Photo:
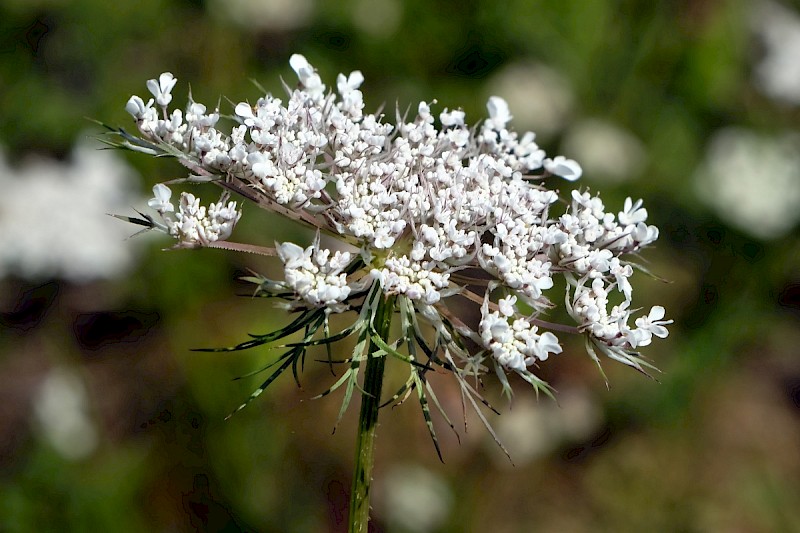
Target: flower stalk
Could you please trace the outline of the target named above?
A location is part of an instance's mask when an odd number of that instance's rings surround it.
[[[362,399],[359,418],[354,472],[349,513],[349,532],[354,533],[364,533],[368,531],[370,492],[375,455],[375,442],[377,431],[377,425],[382,390],[386,357],[375,342],[371,341],[365,371]],[[388,344],[395,301],[394,295],[379,298],[374,320],[375,333]]]

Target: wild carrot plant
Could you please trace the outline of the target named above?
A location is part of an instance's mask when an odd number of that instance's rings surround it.
[[[427,378],[431,371],[448,372],[459,386],[464,403],[472,406],[494,437],[481,406],[480,376],[495,374],[507,396],[512,394],[510,375],[517,375],[539,392],[551,395],[551,387],[534,373],[546,359],[563,351],[558,335],[582,335],[589,356],[599,364],[601,354],[645,373],[651,367],[636,350],[667,334],[664,307],[655,305],[646,313],[633,308],[632,257],[658,238],[658,228],[649,224],[641,200],[626,199],[620,212],[607,212],[599,196],[573,189],[565,198],[545,186],[546,178],[580,179],[580,164],[561,156],[547,157],[530,131],[520,135],[508,127],[512,117],[506,101],[493,95],[487,103],[488,119],[469,127],[463,111],[444,109],[434,116],[431,103],[421,102],[410,115],[397,110],[393,125],[380,113],[365,113],[359,71],[337,76],[336,91],[329,90],[303,55],[293,55],[289,61],[300,80],[295,88],[286,87],[286,101],[268,94],[234,106],[230,127],[223,130],[220,112],[190,99],[184,110],[169,108],[176,79],[168,72],[146,83],[153,98],[131,97],[125,108],[135,119],[138,135],[114,128],[112,145],[156,156],[173,156],[190,171],[184,182],[213,182],[223,190],[221,200],[206,207],[192,194],[183,192],[174,204],[170,187],[158,183],[148,206],[156,213],[125,219],[168,234],[179,248],[209,247],[253,252],[276,257],[283,263],[283,279],[250,276],[256,295],[273,298],[293,317],[285,327],[221,350],[243,350],[283,340],[283,350],[271,373],[239,410],[290,367],[296,374],[310,348],[352,338],[356,343],[341,375],[322,395],[344,388],[340,419],[356,391],[362,398],[350,519],[351,531],[366,531],[378,407],[416,395],[437,452],[441,455],[431,416],[431,404],[452,426]],[[231,197],[287,217],[317,231],[312,243],[278,242],[271,248],[228,241],[243,212]],[[407,365],[406,383],[383,398],[384,364],[389,357]],[[547,316],[562,301],[572,324],[553,323]],[[353,321],[341,331],[330,330],[329,318],[336,313],[351,316]],[[466,305],[476,306],[477,324],[464,319]],[[323,246],[322,234],[339,241],[332,249]]]

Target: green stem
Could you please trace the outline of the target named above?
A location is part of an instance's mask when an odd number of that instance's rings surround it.
[[[372,356],[379,348],[371,341],[365,373],[362,398],[356,447],[356,457],[349,516],[351,533],[368,533],[370,487],[374,462],[374,447],[386,356]],[[395,296],[380,297],[374,317],[374,328],[379,337],[387,342],[394,309]]]

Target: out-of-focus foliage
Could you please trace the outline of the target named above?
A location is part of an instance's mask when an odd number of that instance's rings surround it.
[[[800,54],[800,4],[737,0],[650,2],[641,0],[468,2],[282,0],[104,2],[97,0],[6,0],[0,3],[0,140],[6,159],[0,184],[20,190],[35,156],[74,170],[68,154],[97,131],[87,117],[133,129],[123,105],[131,94],[145,94],[144,81],[168,70],[192,86],[195,99],[230,111],[230,103],[259,97],[255,82],[281,94],[279,75],[292,82],[288,56],[302,52],[330,81],[338,72],[363,71],[367,107],[385,106],[387,115],[436,97],[438,109],[462,107],[473,120],[484,115],[487,96],[498,94],[509,100],[516,128],[537,130],[543,147],[584,162],[583,187],[600,190],[607,206],[621,206],[625,196],[641,197],[663,234],[646,267],[671,283],[639,279],[641,301],[663,304],[674,323],[669,339],[646,352],[662,370],[658,383],[609,364],[609,390],[576,339],[541,369],[558,391],[559,405],[519,390],[510,411],[493,389],[486,392],[503,414],[490,417],[517,464],[511,467],[475,419],[457,440],[438,419],[446,464],[439,463],[418,409],[411,403],[381,412],[373,519],[379,531],[787,531],[800,529],[800,233],[797,228],[800,199],[800,94],[793,95],[790,75]],[[78,282],[10,269],[0,283],[0,527],[5,531],[343,531],[352,465],[355,411],[331,435],[339,401],[310,399],[334,380],[327,366],[309,361],[299,391],[290,378],[278,381],[257,401],[228,421],[222,419],[251,391],[258,377],[229,381],[271,362],[270,350],[225,355],[190,352],[190,348],[230,345],[249,333],[269,332],[288,318],[264,301],[235,296],[249,289],[234,280],[251,269],[268,274],[274,263],[215,250],[160,252],[166,241],[144,237],[128,242],[139,258],[111,279]],[[21,225],[0,208],[0,265],[28,238],[83,228],[43,217]],[[270,245],[298,231],[277,218],[246,210],[236,240]],[[170,162],[113,153],[143,176],[136,186],[144,199],[151,185],[184,174]],[[457,391],[433,377],[439,398],[455,419],[462,412]],[[74,210],[45,194],[20,199],[44,213]],[[123,224],[102,214],[118,205],[73,214],[106,225]]]

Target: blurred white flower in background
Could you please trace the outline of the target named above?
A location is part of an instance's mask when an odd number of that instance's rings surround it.
[[[646,153],[643,143],[629,132],[609,122],[596,119],[587,119],[579,122],[569,128],[560,149],[580,161],[587,179],[608,183],[621,183],[637,176],[641,171],[646,161]]]
[[[496,429],[500,440],[505,443],[515,464],[522,465],[534,460],[552,451],[566,442],[579,442],[588,440],[599,427],[603,419],[602,412],[586,387],[559,387],[558,404],[540,401],[534,396],[529,395],[516,398],[512,409],[500,417]],[[503,467],[512,467],[503,455],[493,452],[497,465]]]
[[[557,71],[543,64],[515,63],[506,67],[490,80],[488,87],[491,94],[502,94],[510,109],[514,110],[514,122],[517,128],[522,131],[529,129],[537,132],[537,140],[550,138],[564,127],[572,110],[574,97],[569,81]]]
[[[0,224],[0,277],[11,274],[30,279],[56,277],[76,282],[117,276],[133,265],[135,246],[125,240],[132,232],[126,224],[113,223],[107,212],[127,212],[142,200],[134,191],[138,178],[128,165],[117,154],[107,150],[99,150],[100,144],[85,142],[76,146],[68,162],[45,158],[28,159],[15,166],[9,165],[4,154],[0,154]]]
[[[444,479],[420,465],[408,464],[393,467],[386,475],[380,488],[380,511],[392,530],[420,533],[439,530],[445,522],[453,504],[453,496],[452,491]]]
[[[81,377],[72,370],[56,367],[49,373],[40,387],[34,401],[34,410],[37,421],[44,437],[55,450],[66,459],[79,460],[88,456],[96,449],[98,442],[97,430],[89,415],[89,400],[85,385]]]
[[[211,0],[208,5],[212,14],[218,14],[231,20],[238,25],[243,27],[260,30],[290,30],[305,26],[310,20],[314,12],[316,0]]]
[[[764,46],[764,52],[755,68],[754,73],[758,87],[769,97],[794,105],[800,104],[800,14],[776,2],[763,2],[757,7],[753,21],[754,30]]]
[[[753,236],[764,239],[779,238],[792,229],[800,219],[800,135],[793,133],[785,133],[778,136],[768,136],[740,128],[726,128],[717,132],[712,138],[704,161],[696,173],[696,190],[701,200],[717,211],[720,217],[732,225]]]

